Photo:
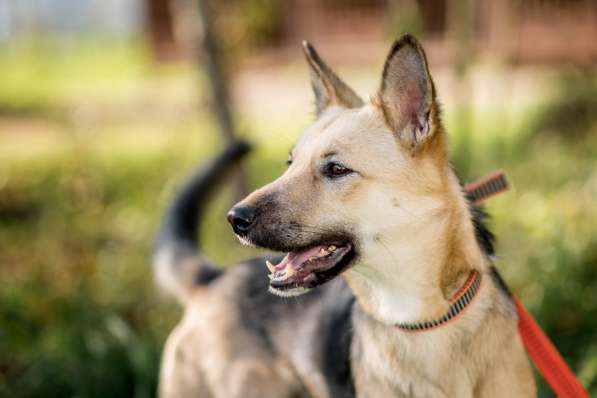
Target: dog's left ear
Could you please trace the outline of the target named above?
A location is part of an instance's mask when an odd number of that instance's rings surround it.
[[[306,59],[310,67],[311,81],[316,103],[316,115],[320,116],[323,111],[329,107],[334,105],[349,108],[356,108],[361,107],[364,103],[360,97],[330,69],[323,61],[310,43],[303,41],[302,44]]]
[[[411,35],[406,34],[394,43],[386,60],[383,71],[382,80],[377,99],[389,127],[398,137],[402,144],[412,149],[427,141],[433,135],[434,131],[432,112],[435,99],[435,89],[429,72],[425,54],[419,42]]]

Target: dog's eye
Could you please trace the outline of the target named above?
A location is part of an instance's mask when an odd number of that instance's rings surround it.
[[[286,161],[286,165],[289,166],[292,164],[292,155],[289,154],[289,155]]]
[[[325,166],[323,171],[324,175],[330,178],[338,178],[349,174],[353,172],[352,170],[346,167],[341,164],[333,162],[328,162]]]

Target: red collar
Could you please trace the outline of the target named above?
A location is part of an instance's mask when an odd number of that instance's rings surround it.
[[[451,304],[447,312],[442,316],[434,320],[424,321],[413,323],[402,323],[394,325],[398,328],[407,331],[423,331],[433,329],[445,324],[454,319],[463,312],[466,307],[471,303],[476,296],[480,288],[482,279],[481,273],[475,270],[473,270],[462,287],[455,293],[451,301]]]

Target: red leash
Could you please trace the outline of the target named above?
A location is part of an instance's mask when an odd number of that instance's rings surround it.
[[[519,332],[526,350],[533,360],[538,369],[548,383],[559,398],[589,398],[589,394],[585,390],[559,353],[556,348],[545,334],[532,316],[517,298],[513,297],[519,316]]]
[[[556,348],[545,334],[532,316],[518,299],[512,295],[519,317],[519,332],[526,350],[532,359],[539,371],[559,398],[589,398],[589,395],[568,366]],[[507,190],[509,185],[502,171],[498,171],[475,182],[466,185],[464,189],[469,200],[473,203],[480,203],[491,196]]]

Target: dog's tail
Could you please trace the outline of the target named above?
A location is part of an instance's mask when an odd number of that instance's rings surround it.
[[[210,164],[197,170],[177,194],[166,214],[159,231],[154,248],[153,264],[155,277],[158,285],[184,303],[197,287],[208,284],[222,273],[207,257],[199,253],[199,229],[202,217],[202,213],[209,197],[225,176],[250,149],[249,145],[244,142],[237,142],[232,144],[216,157]]]

